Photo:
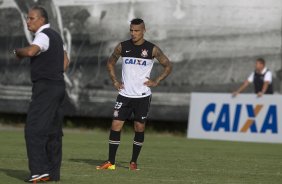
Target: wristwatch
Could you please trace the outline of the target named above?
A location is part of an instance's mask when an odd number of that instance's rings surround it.
[[[17,52],[15,48],[13,51],[13,53],[16,57],[17,56]]]

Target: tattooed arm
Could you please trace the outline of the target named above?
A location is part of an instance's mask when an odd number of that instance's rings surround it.
[[[118,60],[121,55],[121,51],[122,49],[121,44],[118,44],[115,48],[113,53],[112,54],[109,58],[107,62],[107,67],[109,74],[114,86],[117,90],[121,90],[123,88],[123,84],[117,80],[115,70],[115,64],[116,64]]]
[[[162,51],[159,47],[155,46],[153,49],[153,57],[155,57],[164,68],[163,71],[155,80],[149,79],[144,84],[148,86],[149,87],[154,87],[159,85],[160,81],[164,80],[171,72],[172,70],[172,65],[168,58],[167,57]]]

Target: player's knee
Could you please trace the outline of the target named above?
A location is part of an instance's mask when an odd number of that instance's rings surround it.
[[[113,120],[111,128],[113,131],[121,131],[122,127],[123,127],[123,123],[125,122],[117,120]]]
[[[137,122],[139,123],[136,122],[134,127],[136,132],[144,132],[145,130],[145,123],[143,123]]]

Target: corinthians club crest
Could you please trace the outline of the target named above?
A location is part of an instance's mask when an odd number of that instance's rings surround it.
[[[114,110],[113,116],[116,117],[120,116],[119,115],[119,111],[118,110]]]
[[[145,58],[146,57],[148,56],[148,50],[144,49],[142,49],[141,56]]]

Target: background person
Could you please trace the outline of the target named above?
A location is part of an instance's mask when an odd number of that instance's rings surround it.
[[[233,92],[233,96],[235,97],[249,86],[250,82],[254,84],[254,91],[257,95],[259,97],[263,96],[263,94],[273,94],[272,76],[272,72],[266,67],[266,63],[264,59],[262,58],[258,58],[255,63],[255,71],[251,73],[247,80],[241,85],[237,91]]]

